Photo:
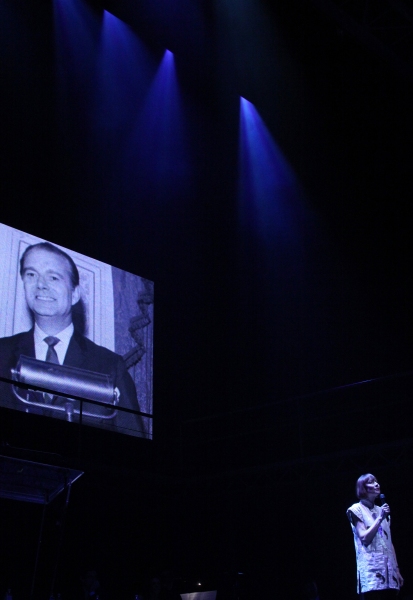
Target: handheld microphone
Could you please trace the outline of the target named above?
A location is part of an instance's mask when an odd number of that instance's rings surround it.
[[[381,493],[380,492],[379,498],[381,502],[380,505],[381,507],[385,502],[385,498],[386,500],[385,494]],[[389,521],[389,515],[387,515],[386,518],[387,521]]]

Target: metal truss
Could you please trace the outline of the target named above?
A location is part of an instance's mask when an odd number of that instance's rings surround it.
[[[314,5],[334,19],[344,31],[355,37],[375,53],[388,60],[399,73],[409,78],[413,78],[413,9],[402,0],[311,0]]]
[[[183,487],[188,493],[200,491],[211,496],[264,489],[286,489],[298,482],[334,479],[337,475],[371,470],[382,473],[387,470],[402,472],[411,469],[413,462],[413,440],[411,426],[411,388],[413,381],[413,372],[409,372],[360,382],[295,398],[187,421],[181,431],[181,446],[183,450]]]
[[[215,497],[234,493],[239,494],[247,491],[251,491],[259,493],[266,488],[285,490],[294,485],[308,481],[315,485],[320,482],[337,478],[337,475],[360,473],[369,470],[378,471],[382,474],[387,471],[391,471],[393,476],[402,478],[404,473],[410,470],[413,463],[413,437],[390,443],[359,447],[325,455],[313,456],[231,471],[222,471],[213,475],[187,478],[181,491],[186,495],[199,492],[210,497]]]

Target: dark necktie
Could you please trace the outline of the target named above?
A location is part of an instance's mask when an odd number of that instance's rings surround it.
[[[45,361],[50,362],[56,364],[60,364],[59,361],[55,347],[60,341],[60,339],[53,336],[49,336],[45,338],[44,339],[44,340],[48,346],[48,348]]]
[[[46,362],[48,362],[56,364],[60,364],[55,347],[56,344],[59,343],[60,339],[53,336],[49,336],[43,339],[49,347],[46,354]],[[50,404],[54,402],[57,397],[53,395],[44,393],[43,397],[46,404]]]

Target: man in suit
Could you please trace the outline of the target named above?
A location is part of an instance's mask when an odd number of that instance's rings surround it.
[[[21,355],[103,374],[110,376],[119,393],[119,406],[139,411],[139,406],[134,383],[121,356],[93,342],[75,330],[72,317],[72,309],[80,299],[79,274],[76,265],[70,256],[55,246],[47,242],[42,242],[28,247],[23,254],[20,263],[20,273],[24,287],[26,301],[34,319],[34,327],[29,331],[0,339],[0,375],[11,379],[11,369],[15,368]],[[114,419],[106,419],[112,425],[133,429],[136,434],[144,436],[144,427],[140,416],[119,411]],[[0,405],[39,413],[38,406],[34,409],[18,400],[11,392],[11,386],[3,383],[0,388]],[[44,406],[40,410],[44,415],[59,416],[57,411],[47,407],[49,403],[56,404],[67,401],[61,398],[37,394],[36,401],[40,398],[44,399]],[[84,405],[84,409],[102,416],[107,410],[90,405]],[[92,424],[97,424],[96,417],[86,421]]]

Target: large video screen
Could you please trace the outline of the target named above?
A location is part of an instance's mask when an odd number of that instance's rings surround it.
[[[0,376],[16,383],[0,382],[0,406],[26,412],[83,424],[145,438],[152,438],[153,324],[153,282],[0,223]]]

